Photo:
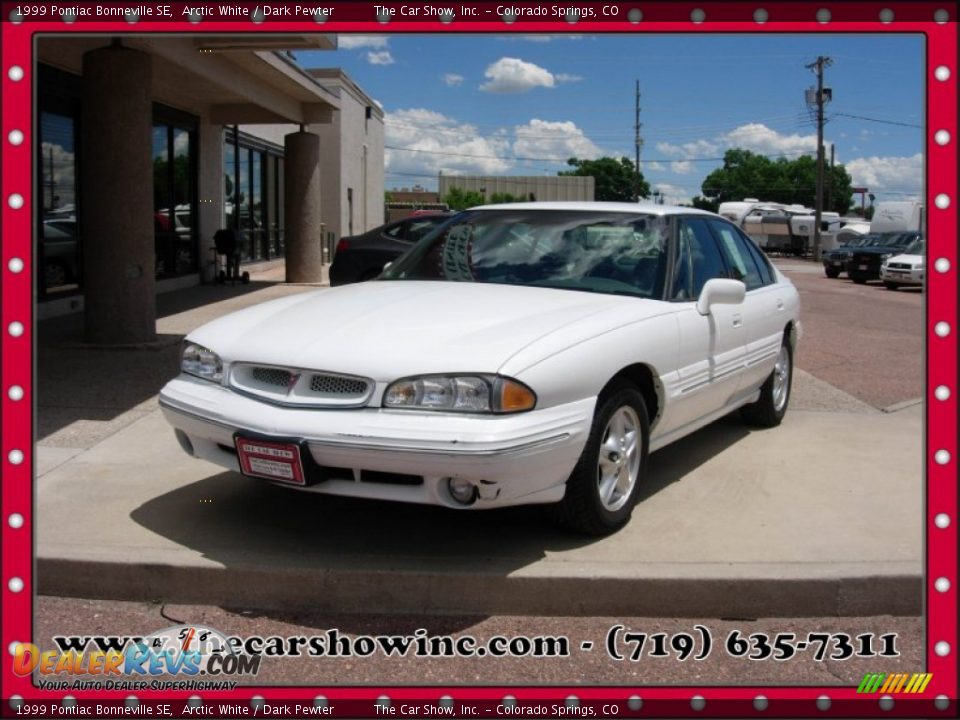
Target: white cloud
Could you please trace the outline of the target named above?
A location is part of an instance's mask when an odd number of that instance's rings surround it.
[[[387,36],[373,35],[360,35],[338,34],[338,49],[378,48],[385,48],[389,45]]]
[[[448,73],[443,75],[443,82],[447,85],[451,87],[458,86],[462,84],[464,80],[464,76],[454,73]]]
[[[503,174],[511,169],[512,163],[499,158],[511,154],[510,140],[502,132],[483,137],[476,127],[434,111],[420,108],[397,110],[385,115],[385,145],[421,152],[386,149],[385,154],[387,172],[436,175],[442,170],[444,174]]]
[[[554,122],[537,119],[531,119],[526,125],[514,127],[514,132],[516,139],[513,145],[514,154],[522,157],[555,158],[564,160],[571,157],[586,159],[595,159],[605,153],[585,135],[572,121]]]
[[[920,194],[922,189],[923,169],[923,155],[918,153],[909,157],[898,157],[894,156],[882,157],[875,156],[855,159],[845,163],[845,168],[851,176],[854,185],[868,187],[872,191],[895,191]]]
[[[816,153],[816,134],[802,136],[796,134],[784,135],[760,123],[747,123],[721,136],[722,141],[728,146],[746,149],[760,154],[771,155],[783,154],[793,156]]]
[[[677,174],[687,174],[693,171],[694,167],[692,162],[688,161],[674,161],[670,163],[670,171]]]
[[[479,87],[484,91],[494,93],[523,93],[538,87],[553,88],[556,84],[555,76],[547,70],[537,65],[515,58],[504,57],[487,67],[484,75],[488,80]]]
[[[555,79],[558,83],[579,82],[583,80],[582,76],[575,75],[563,73],[553,75]]]
[[[702,139],[695,141],[686,143],[679,145],[663,142],[657,143],[656,148],[659,152],[672,157],[689,158],[714,156],[719,150],[719,146],[712,142]]]
[[[368,62],[373,65],[389,65],[394,63],[395,61],[389,51],[379,51],[377,52],[367,52],[367,58]]]
[[[640,166],[642,171],[664,171],[667,167],[661,163],[656,161],[646,162],[641,160]]]

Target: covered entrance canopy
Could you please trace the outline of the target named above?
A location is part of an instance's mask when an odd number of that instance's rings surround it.
[[[319,279],[319,253],[315,268],[312,247],[320,236],[319,141],[305,126],[331,122],[341,101],[298,66],[284,49],[335,49],[335,35],[274,35],[260,33],[234,36],[189,36],[47,37],[38,39],[38,61],[74,79],[76,113],[58,126],[58,135],[71,134],[74,140],[39,138],[41,158],[50,142],[61,142],[57,157],[69,156],[76,189],[72,209],[84,296],[86,340],[111,344],[149,343],[155,340],[155,296],[162,235],[168,237],[165,273],[175,264],[197,273],[199,247],[206,247],[224,217],[223,127],[232,125],[273,124],[301,125],[301,131],[286,135],[283,173],[286,191],[283,221],[289,268],[298,280]],[[46,229],[56,196],[51,188],[49,206],[38,202],[39,227]],[[45,97],[62,90],[40,87],[42,113]],[[51,169],[50,186],[66,182]],[[69,227],[59,207],[59,228]],[[42,229],[37,254],[45,252]]]

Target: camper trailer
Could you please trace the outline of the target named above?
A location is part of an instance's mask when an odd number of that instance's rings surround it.
[[[870,233],[903,232],[914,231],[923,232],[925,219],[923,204],[915,201],[887,201],[877,204],[870,225]]]

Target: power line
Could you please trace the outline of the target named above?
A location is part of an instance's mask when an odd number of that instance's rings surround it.
[[[857,119],[880,123],[906,127],[922,129],[922,125],[901,122],[881,119],[839,112],[834,112],[832,116],[837,116]]]

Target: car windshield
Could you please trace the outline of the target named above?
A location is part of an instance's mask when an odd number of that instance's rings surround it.
[[[623,212],[528,209],[468,210],[425,237],[381,276],[381,280],[417,280],[509,284],[627,295],[662,299],[667,260],[668,234],[666,219],[655,215]]]
[[[906,248],[903,254],[914,255],[925,255],[925,241],[922,239],[917,239]]]

